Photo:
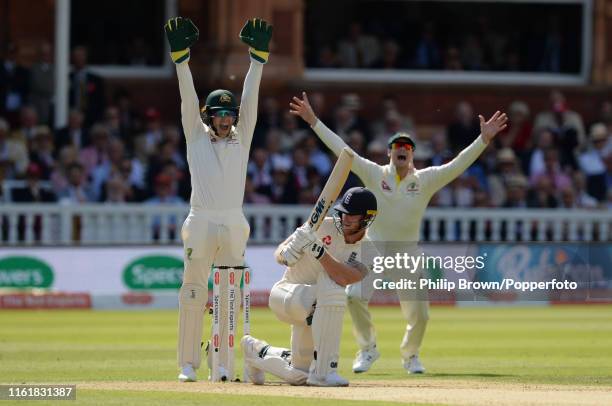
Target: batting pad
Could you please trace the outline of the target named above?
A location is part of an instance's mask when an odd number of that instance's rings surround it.
[[[184,284],[181,288],[179,294],[179,331],[178,362],[179,368],[188,363],[192,365],[194,369],[199,368],[201,360],[201,346],[203,319],[208,295],[206,288],[195,284]]]
[[[308,374],[294,367],[284,358],[278,355],[276,351],[272,353],[267,353],[263,358],[259,357],[247,358],[245,360],[249,365],[271,374],[293,385],[304,385],[307,379]],[[287,351],[289,350],[283,349],[283,350]]]
[[[311,373],[321,377],[326,377],[332,371],[337,369],[339,357],[339,348],[343,322],[344,306],[319,306],[318,304],[313,317],[312,331],[315,353],[315,358],[313,361],[314,371],[311,366]]]

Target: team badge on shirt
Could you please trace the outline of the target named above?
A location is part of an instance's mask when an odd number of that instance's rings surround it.
[[[409,182],[406,188],[406,193],[410,195],[415,195],[420,194],[420,190],[419,185],[417,182],[411,181],[413,182]]]
[[[390,192],[392,191],[390,186],[389,186],[385,180],[382,180],[381,183],[381,187],[383,191],[387,191]]]
[[[328,235],[324,237],[321,240],[324,244],[329,245],[331,244],[332,240],[331,235]]]

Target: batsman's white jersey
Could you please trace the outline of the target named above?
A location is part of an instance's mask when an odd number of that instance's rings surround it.
[[[272,287],[269,300],[269,306],[279,320],[291,324],[291,368],[277,368],[267,369],[267,362],[273,364],[281,362],[277,360],[257,360],[257,367],[280,377],[292,383],[301,376],[305,380],[305,376],[300,374],[308,373],[320,376],[326,376],[332,371],[337,370],[339,358],[339,348],[342,329],[342,319],[347,302],[345,289],[333,281],[319,262],[310,255],[304,254],[295,265],[287,268],[282,279]],[[335,226],[331,217],[327,217],[315,233],[326,248],[327,253],[339,262],[348,263],[360,260],[363,239],[353,244],[347,244],[343,236]]]
[[[352,244],[345,243],[344,237],[335,226],[332,217],[326,217],[321,224],[319,228],[315,233],[324,245],[327,252],[335,258],[338,262],[347,263],[354,261],[361,261],[361,245],[364,239]],[[297,284],[315,284],[321,273],[325,272],[320,262],[310,255],[304,255],[294,266],[287,267],[282,280]]]
[[[400,180],[393,163],[381,166],[355,154],[351,170],[361,179],[365,186],[375,194],[378,206],[378,213],[376,219],[367,231],[368,238],[375,242],[407,242],[406,247],[414,255],[418,255],[416,244],[419,240],[421,223],[429,201],[435,193],[462,173],[472,164],[487,146],[480,135],[476,140],[449,163],[417,170]],[[349,310],[353,321],[353,331],[359,346],[363,350],[369,349],[376,345],[375,330],[367,307],[374,291],[372,284],[374,274],[371,272],[364,280],[347,288]],[[428,300],[404,300],[400,298],[401,310],[407,322],[407,326],[400,348],[405,363],[410,357],[417,354],[423,340],[428,318]],[[337,155],[341,152],[346,145],[343,140],[320,121],[316,122],[313,129],[322,141]],[[418,272],[414,277],[419,278]]]
[[[190,363],[196,370],[200,365],[203,315],[208,296],[208,279],[212,265],[239,266],[244,264],[244,253],[250,230],[242,208],[249,151],[257,118],[259,86],[264,65],[252,59],[244,83],[238,121],[227,138],[219,138],[201,119],[199,101],[187,61],[176,65],[181,101],[181,114],[187,149],[187,158],[191,175],[191,209],[181,229],[184,251],[185,270],[181,289],[179,293],[179,329],[178,360],[179,368]],[[221,272],[221,303],[227,303],[227,272]],[[226,343],[228,333],[226,323],[221,323],[221,340]],[[222,305],[220,315],[221,320],[227,320],[227,309]],[[222,365],[228,371],[233,371],[233,359],[229,359],[230,365]],[[225,359],[227,350],[226,346],[221,347],[221,359]]]

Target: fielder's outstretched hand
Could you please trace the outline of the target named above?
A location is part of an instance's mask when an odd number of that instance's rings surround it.
[[[172,60],[176,63],[181,63],[189,58],[189,49],[197,40],[199,36],[199,32],[196,26],[189,18],[176,17],[168,20],[168,22],[163,26],[170,46]]]
[[[485,143],[488,144],[498,133],[506,128],[508,119],[506,114],[499,111],[495,111],[497,112],[486,122],[483,116],[479,115],[480,124],[480,128],[481,134]]]
[[[268,24],[264,19],[254,18],[247,21],[240,32],[240,37],[241,41],[250,46],[250,55],[256,60],[262,63],[266,63],[269,56],[269,44],[272,36],[273,26]]]
[[[290,108],[290,114],[296,115],[300,117],[312,127],[316,124],[317,118],[309,102],[306,92],[302,92],[302,100],[297,97],[293,97],[293,102],[289,102]]]

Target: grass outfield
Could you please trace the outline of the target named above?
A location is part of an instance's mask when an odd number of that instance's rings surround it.
[[[382,357],[367,374],[355,375],[349,370],[356,347],[351,335],[350,317],[346,314],[341,349],[340,372],[354,382],[404,380],[430,382],[434,380],[465,381],[477,383],[514,383],[598,386],[605,390],[612,388],[612,306],[558,306],[552,307],[480,308],[458,308],[434,307],[421,356],[428,373],[423,376],[407,376],[400,364],[398,347],[405,327],[398,308],[382,307],[372,308]],[[0,382],[5,383],[127,381],[174,381],[176,377],[175,352],[177,312],[171,311],[114,312],[108,311],[1,311],[0,316]],[[185,404],[214,402],[215,406],[227,404],[243,404],[246,397],[221,394],[161,392],[109,391],[82,388],[79,392],[79,403],[86,404]],[[252,334],[275,345],[289,346],[289,327],[279,322],[267,309],[254,309],[252,317]],[[249,396],[249,405],[281,404],[272,400],[283,398]],[[309,399],[304,399],[290,404],[307,404]],[[339,401],[329,399],[330,405]],[[317,400],[323,406],[327,401]]]

